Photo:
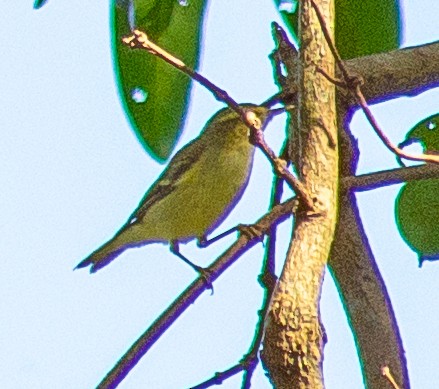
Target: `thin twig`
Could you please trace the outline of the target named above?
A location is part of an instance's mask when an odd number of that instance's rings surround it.
[[[222,372],[219,372],[215,373],[213,377],[197,385],[191,387],[190,389],[205,389],[210,387],[214,385],[220,385],[227,379],[239,373],[243,370],[244,370],[245,366],[240,362],[234,366]]]
[[[233,99],[223,90],[218,87],[207,79],[184,64],[180,59],[176,58],[165,50],[149,40],[146,34],[139,30],[134,30],[132,34],[123,38],[122,41],[127,45],[134,48],[140,48],[145,49],[152,54],[164,60],[204,86],[219,100],[226,103],[230,108],[238,114],[241,119],[251,130],[251,139],[252,143],[259,147],[264,154],[270,161],[276,173],[282,176],[301,200],[301,205],[306,210],[312,210],[314,206],[313,200],[308,194],[303,184],[286,169],[285,162],[278,158],[274,152],[264,140],[262,131],[254,126],[247,116],[247,112]]]
[[[272,22],[272,35],[276,46],[272,53],[268,56],[273,64],[275,83],[281,88],[281,92],[277,94],[278,101],[282,101],[285,105],[290,104],[296,104],[297,100],[298,84],[297,80],[299,59],[299,55],[297,50],[294,45],[290,42],[284,29],[277,22]]]
[[[329,81],[335,85],[342,88],[347,88],[347,86],[345,82],[339,79],[337,79],[331,76],[325,71],[321,68],[317,67],[316,70],[317,72],[321,74]]]
[[[359,86],[357,85],[355,88],[355,94],[357,97],[359,103],[369,122],[371,124],[375,131],[387,148],[400,157],[410,160],[417,161],[422,161],[435,163],[439,163],[439,155],[435,154],[427,154],[423,153],[419,154],[415,154],[409,153],[400,148],[392,143],[391,141],[384,133],[380,128],[369,107],[363,95]]]
[[[146,353],[155,343],[161,336],[180,316],[207,288],[206,282],[203,276],[199,276],[193,283],[186,288],[179,296],[155,321],[140,337],[110,371],[97,387],[99,389],[115,389]],[[213,282],[243,254],[256,244],[262,240],[263,236],[267,234],[272,224],[281,222],[291,215],[297,208],[298,200],[293,198],[275,207],[269,212],[259,219],[254,225],[254,230],[260,232],[257,235],[241,234],[235,243],[220,257],[210,266],[206,269],[210,276],[209,281]]]
[[[243,357],[239,363],[224,371],[215,373],[214,376],[203,382],[195,386],[192,386],[191,389],[205,389],[215,385],[220,385],[227,379],[243,371],[244,371],[242,382],[241,389],[249,389],[251,386],[251,379],[259,361],[259,357],[258,355],[264,332],[264,324],[272,294],[275,286],[275,276],[270,277],[271,273],[265,271],[260,279],[260,283],[263,285],[265,292],[264,300],[260,311],[259,312],[259,317],[252,343],[247,354]]]
[[[372,113],[361,90],[361,81],[358,77],[354,77],[350,75],[341,58],[333,42],[326,26],[324,18],[314,0],[309,0],[316,13],[318,19],[322,29],[323,34],[341,72],[344,80],[349,89],[355,97],[357,104],[359,104],[363,111],[367,119],[378,136],[388,149],[398,156],[409,160],[430,162],[435,163],[439,163],[439,155],[435,154],[427,154],[423,153],[419,154],[413,154],[405,151],[392,143],[382,130]]]
[[[258,360],[257,353],[252,354],[247,354],[240,362],[228,369],[224,371],[215,373],[214,376],[203,382],[197,385],[191,387],[190,389],[206,389],[212,386],[217,385],[221,385],[226,379],[230,378],[239,373],[243,371],[246,373],[250,368],[256,367]],[[243,384],[242,389],[249,389],[249,386]]]
[[[271,227],[267,236],[265,254],[260,276],[259,281],[264,290],[264,296],[261,308],[259,312],[259,318],[251,346],[244,360],[247,364],[243,375],[241,389],[249,389],[251,386],[251,379],[259,361],[259,352],[264,333],[265,321],[268,311],[272,295],[274,291],[277,280],[275,273],[275,254],[277,226],[273,224]],[[280,204],[283,192],[283,180],[281,176],[276,175],[273,181],[270,205],[271,209]],[[291,159],[288,156],[288,139],[286,139],[282,147],[280,157],[289,164]],[[273,24],[273,30],[275,31],[274,38],[279,47],[281,43],[281,39],[286,38],[278,34],[284,31],[277,24]],[[280,57],[276,59],[273,55],[275,61],[274,66],[278,67],[277,59],[282,60]],[[276,53],[281,54],[278,46]]]
[[[264,333],[265,321],[268,311],[272,295],[274,291],[277,279],[275,272],[275,259],[276,237],[277,227],[274,223],[270,228],[267,237],[265,255],[259,279],[259,282],[264,290],[264,296],[261,308],[259,312],[259,318],[250,349],[245,358],[247,362],[247,366],[244,372],[242,382],[241,389],[249,389],[251,386],[251,379],[259,361],[259,356],[258,356]],[[270,208],[271,209],[281,203],[283,180],[280,176],[275,176],[273,184]],[[282,157],[286,157],[289,142],[285,142],[281,154]]]
[[[271,279],[271,280],[275,279],[275,255],[276,233],[276,226],[272,226],[267,238],[265,256],[261,273],[263,278],[260,280],[264,286],[270,286],[267,277]],[[283,180],[280,176],[275,176],[273,182],[272,186],[272,190],[269,209],[271,209],[277,205],[281,203],[281,200],[283,192]],[[288,161],[288,140],[285,140],[284,144],[281,151],[281,158]],[[274,284],[275,280],[271,282]]]

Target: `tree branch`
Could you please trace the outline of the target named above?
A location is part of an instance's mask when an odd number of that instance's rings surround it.
[[[261,356],[265,367],[274,386],[279,389],[288,388],[309,388],[318,389],[323,388],[322,365],[325,337],[323,327],[320,322],[319,300],[324,273],[335,229],[337,206],[338,168],[338,158],[335,95],[335,86],[315,71],[316,67],[324,69],[326,73],[332,75],[334,70],[334,58],[328,49],[319,23],[309,1],[299,1],[300,37],[301,42],[299,74],[299,134],[293,134],[300,138],[298,143],[301,149],[300,162],[297,167],[298,173],[310,193],[317,198],[318,214],[312,217],[298,213],[295,218],[295,226],[286,261],[271,301],[270,311],[267,316],[263,350]],[[320,0],[319,5],[331,30],[333,26],[334,13],[332,0]]]
[[[353,177],[346,177],[344,182],[339,225],[330,260],[330,266],[344,300],[344,306],[356,338],[359,352],[361,357],[364,376],[366,386],[372,388],[386,388],[388,384],[381,375],[381,367],[387,363],[391,366],[399,382],[403,383],[405,388],[409,387],[406,362],[399,333],[390,300],[361,225],[356,206],[354,195],[349,195],[348,186],[360,183]],[[344,154],[348,157],[342,164],[343,176],[349,175],[356,170],[357,149],[347,144]],[[285,348],[286,339],[278,339],[279,345]],[[376,313],[378,317],[378,322],[374,322],[370,315]],[[387,174],[380,179],[391,179]],[[340,116],[347,119],[346,111]]]
[[[364,81],[362,89],[365,98],[371,105],[391,100],[400,97],[409,97],[418,95],[430,89],[439,87],[439,41],[431,43],[395,50],[389,52],[376,54],[343,61],[350,74],[360,75]],[[358,107],[356,100],[346,89],[338,89],[337,94],[349,107]],[[286,85],[294,85],[295,74],[290,71],[287,75]],[[340,70],[336,70],[336,76],[339,80],[342,76]]]
[[[111,370],[102,381],[97,388],[102,389],[116,388],[146,353],[162,335],[177,319],[202,293],[206,288],[206,283],[204,278],[200,276],[169,306],[141,336]],[[251,236],[245,234],[241,234],[236,242],[219,258],[210,266],[206,269],[210,275],[210,281],[213,282],[243,254],[256,244],[262,240],[263,236],[269,232],[272,225],[280,222],[291,215],[297,207],[298,200],[294,198],[274,207],[271,211],[258,220],[254,225],[255,229],[260,234]]]
[[[352,189],[357,192],[366,191],[386,186],[412,181],[428,179],[439,179],[439,165],[435,164],[426,164],[426,165],[398,168],[355,176],[344,177],[341,181],[342,185],[342,190]]]
[[[365,98],[370,104],[374,104],[405,96],[415,96],[428,90],[439,86],[439,42],[438,42],[407,48],[395,50],[390,52],[377,54],[344,61],[345,65],[351,74],[361,75],[364,80],[364,84],[362,90]],[[338,93],[345,100],[348,105],[354,107],[358,106],[354,97],[349,94],[347,90],[339,90]]]
[[[425,153],[417,154],[413,154],[402,149],[398,146],[394,145],[381,128],[374,116],[362,91],[362,86],[364,82],[363,78],[357,75],[353,75],[349,72],[341,58],[327,28],[323,15],[313,0],[309,0],[315,11],[327,43],[336,62],[337,67],[341,74],[346,87],[354,98],[356,104],[360,106],[370,124],[378,136],[386,147],[401,158],[403,158],[415,161],[422,161],[439,163],[439,156],[435,154]],[[322,68],[317,67],[317,70],[329,80],[332,81],[333,77]],[[334,83],[339,86],[339,81]]]
[[[345,193],[341,198],[339,222],[329,261],[329,266],[337,285],[357,345],[357,349],[360,359],[365,387],[372,389],[388,389],[388,384],[381,375],[381,367],[387,365],[391,367],[392,371],[398,382],[406,389],[410,388],[406,360],[400,334],[389,296],[384,281],[381,276],[366,235],[362,226],[354,194]]]
[[[381,374],[381,367],[389,364],[399,382],[404,382],[403,388],[408,389],[409,385],[406,361],[401,338],[393,310],[390,298],[372,252],[360,218],[353,188],[346,184],[343,178],[340,200],[339,218],[328,264],[340,294],[347,317],[354,336],[361,365],[365,387],[372,389],[388,389],[388,384]],[[339,109],[340,125],[344,124],[345,128],[340,128],[341,138],[341,172],[346,176],[355,173],[359,153],[355,138],[349,133],[348,128],[351,116]],[[354,177],[345,177],[349,179]]]

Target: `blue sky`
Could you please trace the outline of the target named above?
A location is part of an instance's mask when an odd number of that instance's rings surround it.
[[[75,265],[117,231],[163,168],[147,156],[130,129],[119,101],[111,61],[108,1],[72,1],[50,0],[40,11],[34,11],[31,0],[1,4],[0,39],[4,54],[0,63],[1,84],[0,107],[0,186],[2,190],[0,234],[0,329],[0,388],[92,388],[155,318],[196,277],[191,269],[172,256],[164,245],[152,245],[125,253],[105,269],[91,276],[87,271],[71,271]],[[257,281],[262,247],[257,246],[244,256],[215,283],[215,295],[204,294],[154,347],[129,376],[120,388],[187,388],[236,363],[246,351],[251,340],[262,293]],[[429,263],[418,270],[416,256],[401,240],[394,224],[393,207],[399,185],[357,195],[365,228],[391,297],[404,342],[413,388],[434,389],[439,381],[439,337],[439,304],[436,297],[439,264]],[[267,54],[273,49],[269,22],[280,19],[270,0],[255,7],[253,0],[211,1],[206,22],[201,72],[241,102],[261,102],[276,91]],[[325,350],[326,388],[362,388],[362,383],[353,342],[332,280],[327,273],[322,298],[323,321],[330,338]],[[417,121],[439,111],[439,90],[432,90],[414,98],[402,98],[372,108],[389,137],[397,144]],[[258,152],[249,188],[240,204],[217,231],[222,231],[241,222],[252,222],[266,210],[269,196],[271,167]],[[416,2],[403,1],[404,47],[439,40],[438,2],[428,0]],[[396,161],[368,127],[360,113],[353,119],[353,131],[359,139],[361,151],[360,173],[396,167]],[[221,106],[209,93],[195,84],[185,131],[179,142],[180,147],[198,134],[205,121]],[[221,243],[200,252],[192,243],[183,248],[184,254],[206,266],[225,247]],[[267,131],[267,139],[276,150],[280,147],[284,119],[280,116]],[[254,379],[254,388],[270,388],[260,367]],[[240,376],[226,382],[223,388],[239,388]],[[290,229],[286,222],[281,228],[286,240]],[[285,246],[279,248],[279,270]]]

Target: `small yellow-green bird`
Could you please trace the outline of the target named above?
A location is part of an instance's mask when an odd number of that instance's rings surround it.
[[[175,154],[162,174],[146,193],[137,208],[114,237],[77,265],[77,269],[91,265],[90,272],[95,272],[109,263],[126,249],[153,243],[170,243],[171,250],[197,270],[203,270],[186,259],[178,252],[178,243],[196,239],[202,241],[219,225],[235,206],[247,185],[252,165],[255,147],[249,142],[250,130],[233,110],[225,108],[216,113],[208,122],[199,136]],[[256,127],[263,128],[274,112],[265,107],[248,104],[242,105],[247,117]]]

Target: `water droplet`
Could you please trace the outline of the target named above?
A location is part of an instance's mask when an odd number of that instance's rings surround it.
[[[121,12],[124,11],[131,30],[135,29],[135,8],[134,1],[136,0],[115,0],[116,6],[116,7],[120,8]]]
[[[134,30],[136,26],[135,8],[133,0],[129,0],[128,5],[128,20],[130,27],[131,30]]]
[[[434,130],[437,126],[437,124],[433,122],[430,122],[427,124],[427,128],[430,130]]]
[[[295,12],[297,8],[298,2],[297,0],[281,0],[278,7],[279,11],[282,11],[288,13],[293,13]]]
[[[188,6],[189,4],[189,0],[178,0],[179,4],[182,6]]]
[[[134,102],[139,103],[144,103],[147,99],[148,98],[148,94],[144,89],[140,87],[135,87],[137,88],[133,88],[131,92],[131,97]]]

